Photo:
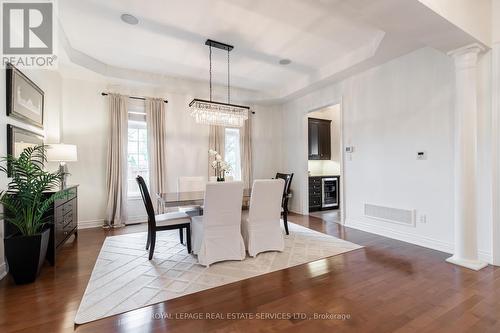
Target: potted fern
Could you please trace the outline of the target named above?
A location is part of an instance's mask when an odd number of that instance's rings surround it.
[[[4,213],[0,216],[12,227],[15,232],[4,240],[6,258],[9,266],[9,270],[16,284],[21,284],[33,282],[39,273],[47,252],[50,230],[48,224],[51,220],[51,216],[47,216],[47,213],[56,199],[64,197],[67,193],[63,191],[50,194],[46,192],[57,188],[60,183],[61,175],[60,171],[48,172],[43,169],[46,161],[46,145],[24,148],[18,159],[10,155],[1,159],[0,171],[12,177],[6,190],[0,191],[0,203],[4,208]]]

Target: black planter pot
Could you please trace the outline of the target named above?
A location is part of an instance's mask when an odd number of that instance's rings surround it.
[[[9,237],[4,240],[5,250],[5,254],[9,268],[9,271],[13,277],[16,284],[24,284],[34,282],[39,273],[45,259],[47,251],[50,233],[50,229],[46,229],[39,234],[32,236],[15,236]]]

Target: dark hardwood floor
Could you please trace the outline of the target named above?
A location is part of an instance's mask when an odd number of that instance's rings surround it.
[[[363,249],[275,272],[186,296],[87,324],[74,327],[73,320],[105,236],[146,230],[144,226],[132,226],[118,230],[89,229],[80,231],[78,240],[65,245],[55,267],[45,266],[38,281],[31,285],[15,286],[9,277],[0,281],[0,332],[92,332],[200,332],[204,331],[237,332],[438,332],[500,332],[500,269],[489,266],[478,273],[446,263],[447,254],[340,226],[334,223],[325,223],[317,218],[291,214],[290,221],[363,245]],[[187,320],[183,319],[158,319],[163,313],[175,316],[194,316],[207,313],[217,316],[221,313],[239,313],[246,316],[261,316],[265,313],[299,313],[298,317],[290,319]],[[310,315],[316,312],[343,314],[345,319],[312,320],[301,318],[302,313]]]

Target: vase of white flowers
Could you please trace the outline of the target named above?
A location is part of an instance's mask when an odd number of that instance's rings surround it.
[[[216,177],[217,177],[217,181],[225,181],[225,173],[230,171],[230,166],[227,162],[223,160],[221,155],[216,151],[212,149],[209,149],[209,154],[211,158],[212,156],[214,160],[210,164],[213,169],[214,169]]]

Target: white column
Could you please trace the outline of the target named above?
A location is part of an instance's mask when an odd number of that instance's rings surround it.
[[[500,266],[500,41],[493,44],[492,51],[492,162],[493,166],[492,185],[492,205],[493,209],[492,228],[492,263],[495,265]]]
[[[454,255],[447,259],[448,262],[472,269],[478,270],[488,265],[478,260],[477,235],[477,146],[477,84],[476,79],[478,55],[483,49],[478,45],[471,45],[451,52],[450,55],[454,58],[456,75],[455,106],[456,126],[455,155],[455,220]]]

